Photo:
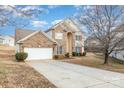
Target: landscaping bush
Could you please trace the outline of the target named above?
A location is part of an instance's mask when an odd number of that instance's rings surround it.
[[[57,56],[59,56],[59,59],[64,59],[65,57],[65,56],[61,54]]]
[[[58,55],[54,55],[54,59],[58,59],[60,57]]]
[[[15,57],[17,61],[24,61],[28,56],[28,54],[24,52],[18,52],[20,53],[16,53]]]
[[[79,53],[78,56],[81,56],[82,54],[83,53]]]
[[[78,56],[78,53],[76,51],[75,56]]]
[[[86,51],[85,53],[84,51],[82,56],[86,56]]]
[[[72,56],[77,56],[77,53],[76,52],[72,52]]]
[[[64,55],[60,54],[58,55],[54,55],[53,58],[56,59],[64,59],[66,57]]]
[[[81,53],[81,56],[83,56],[83,53]]]
[[[69,53],[66,53],[65,56],[67,58],[69,58]]]
[[[84,54],[82,53],[72,52],[72,55],[75,56],[82,56]]]
[[[77,53],[76,55],[79,56],[81,56],[81,53]]]

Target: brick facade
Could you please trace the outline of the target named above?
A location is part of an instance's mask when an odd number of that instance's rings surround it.
[[[61,23],[57,25],[51,29],[48,30],[49,33],[49,31],[52,32],[52,36],[51,36],[56,42],[57,40],[57,45],[54,50],[54,54],[57,54],[57,46],[61,46],[63,50],[63,53],[61,54],[64,54],[68,52],[68,48],[70,47],[67,47],[68,36],[66,35],[69,33],[71,33],[72,37],[71,43],[72,41],[72,47],[69,48],[72,48],[72,52],[76,51],[75,50],[75,47],[81,47],[82,46],[81,50],[83,53],[84,49],[84,45],[83,47],[81,43],[80,46],[77,46],[76,43],[77,42],[76,39],[76,35],[80,34],[81,35],[81,39],[82,40],[78,41],[83,43],[84,41],[83,37],[84,39],[83,35],[84,36],[82,32],[81,31],[77,31],[69,26],[68,27],[68,23],[64,22],[62,23]],[[56,33],[59,32],[63,34],[63,38],[61,39],[56,39],[55,37],[55,33]]]
[[[75,48],[76,46],[75,46],[75,40],[77,39],[75,38],[75,33],[76,33],[75,31],[71,31],[71,30],[65,30],[65,29],[63,29],[63,27],[61,27],[61,25],[58,25],[56,28],[50,30],[48,30],[52,32],[52,37],[54,40],[58,42],[58,46],[62,46],[62,49],[63,49],[63,54],[67,53],[67,34],[70,33],[72,34],[72,52],[75,51]],[[63,39],[57,39],[55,38],[55,33],[60,32],[63,33]],[[54,49],[54,54],[57,54],[57,49]],[[83,42],[82,39],[81,42]],[[83,37],[80,37],[83,38]],[[56,48],[57,48],[57,45]],[[82,35],[82,36],[84,36]]]
[[[38,32],[38,33],[25,40],[24,40],[22,44],[20,44],[20,47],[21,51],[24,51],[25,46],[27,48],[53,48],[55,43],[51,41],[45,36],[40,32]]]

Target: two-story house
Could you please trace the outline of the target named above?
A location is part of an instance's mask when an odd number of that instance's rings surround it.
[[[46,31],[40,31],[26,30],[22,30],[20,29],[16,30],[15,36],[15,40],[16,48],[17,52],[27,52],[28,54],[28,60],[39,59],[52,59],[54,54],[55,55],[58,54],[58,55],[61,54],[69,53],[71,56],[73,51],[74,52],[83,53],[84,51],[84,35],[83,33],[73,21],[69,19],[67,19],[61,22],[56,24]]]
[[[84,51],[84,35],[82,31],[81,32],[78,26],[77,28],[77,25],[70,19],[66,19],[68,20],[65,20],[55,25],[46,31],[47,35],[54,39],[57,43],[56,47],[54,49],[54,54],[61,54],[70,53],[68,54],[72,55],[72,52],[83,53]]]
[[[101,52],[101,49],[103,49],[103,46],[99,41],[94,35],[90,35],[90,37],[89,35],[85,41],[85,46],[87,51],[90,52]]]

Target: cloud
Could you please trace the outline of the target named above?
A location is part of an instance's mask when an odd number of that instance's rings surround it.
[[[48,8],[51,9],[59,7],[59,5],[49,5]]]
[[[93,6],[91,5],[83,5],[85,6],[81,5],[75,5],[73,6],[77,9],[76,10],[84,9],[82,10],[89,10],[93,8]]]
[[[48,9],[42,7],[37,5],[28,5],[26,6],[20,7],[18,8],[19,12],[17,12],[17,16],[31,17],[35,17],[37,15],[44,13],[48,13],[49,12]]]
[[[77,11],[78,10],[82,8],[82,5],[74,5],[74,9],[75,7]]]
[[[27,6],[23,8],[22,7],[21,11],[26,11],[33,10],[38,8],[38,6]]]
[[[21,11],[26,12],[33,10],[36,11],[34,10],[41,11],[47,12],[48,10],[40,6],[36,5],[29,5],[27,6],[26,6],[22,8],[21,7]]]
[[[83,6],[83,8],[84,10],[88,10],[93,9],[93,6],[87,5]]]
[[[0,10],[8,11],[12,11],[14,10],[12,9],[17,7],[14,5],[0,5]]]
[[[62,21],[62,19],[58,19],[60,20],[55,20],[50,24],[54,25]]]
[[[32,25],[35,27],[44,27],[42,26],[49,24],[45,21],[32,21],[31,24]]]
[[[12,15],[12,17],[34,17],[39,15],[43,13],[47,13],[48,11],[48,9],[42,7],[37,5],[29,5],[23,6],[9,5],[0,5],[0,7],[1,15],[3,13]]]

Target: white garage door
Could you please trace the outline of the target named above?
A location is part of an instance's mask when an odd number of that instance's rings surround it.
[[[46,59],[52,59],[52,53],[53,55],[52,50],[52,48],[24,48],[24,51],[28,53],[28,58],[25,60],[33,60]]]

